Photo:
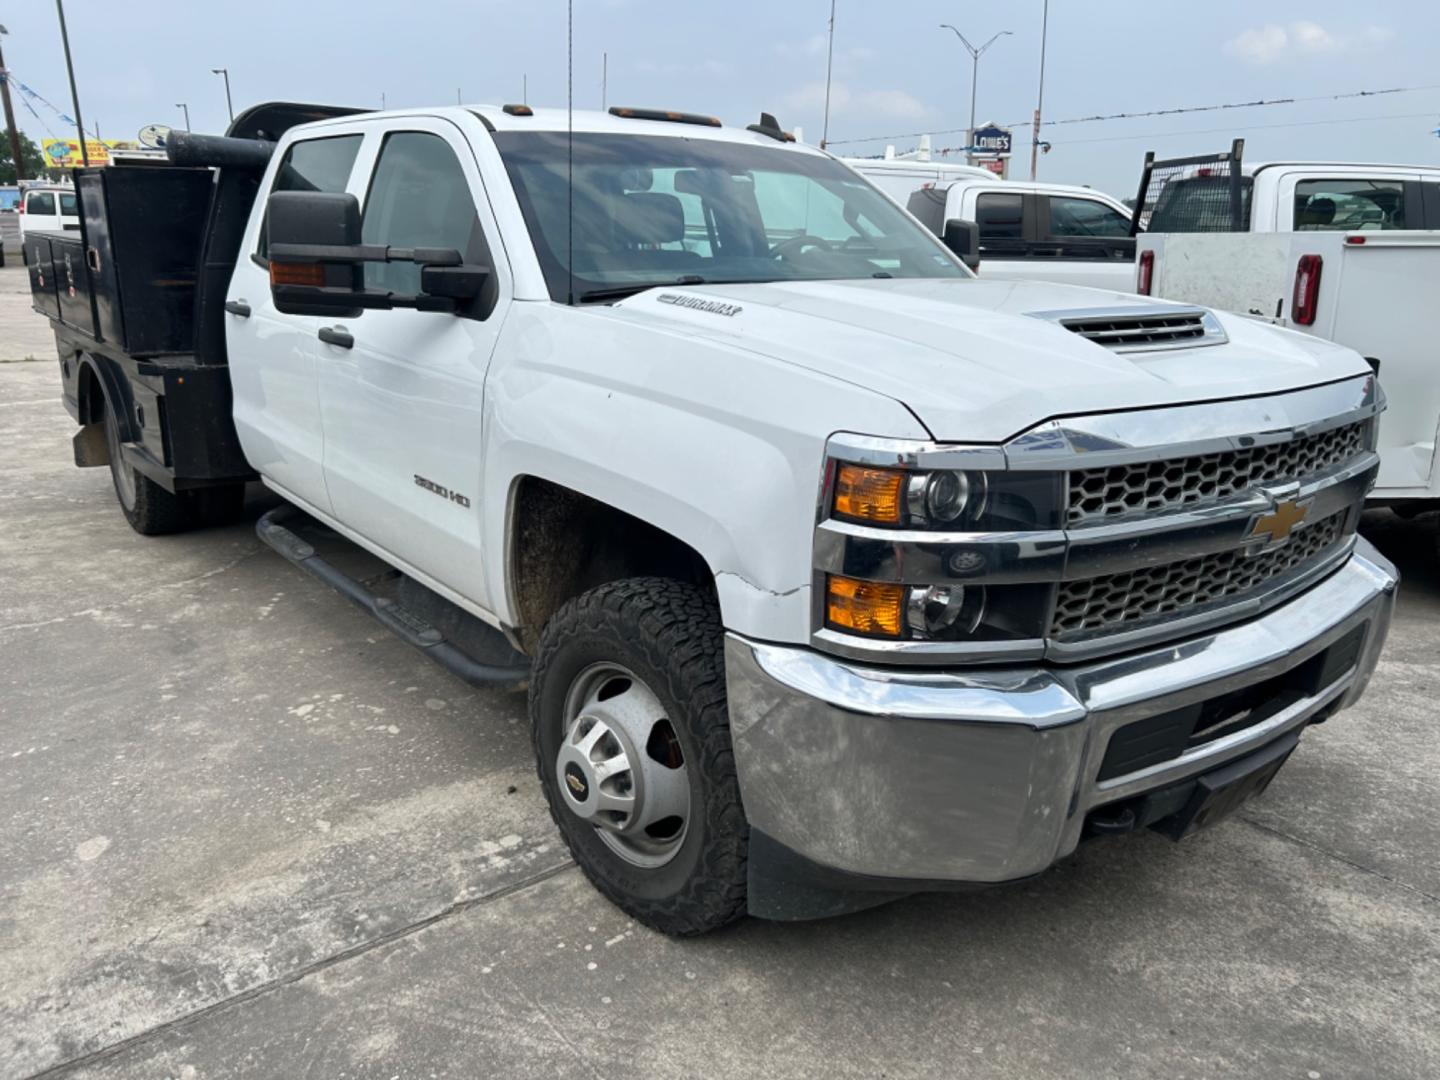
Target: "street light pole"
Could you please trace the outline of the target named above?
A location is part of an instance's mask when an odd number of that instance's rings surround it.
[[[224,80],[227,105],[227,109],[230,121],[233,123],[234,117],[229,78],[228,73],[228,68],[221,68],[217,69],[211,69],[213,74],[219,74],[223,76]]]
[[[1039,87],[1033,123],[1030,177],[1032,182],[1037,179],[1039,150],[1041,143],[1040,134],[1043,103],[1045,63],[1048,32],[1048,12],[1049,0],[1044,0],[1042,20],[1042,45],[1040,61]]]
[[[4,65],[3,49],[0,49],[0,99],[3,99],[3,108],[13,160],[15,166],[17,184],[26,178],[23,157],[11,99],[8,69]],[[8,30],[0,24],[0,36],[8,35]]]
[[[191,130],[187,103],[176,103],[176,107],[182,110],[184,115],[185,129],[187,132]]]
[[[978,60],[1000,37],[1012,35],[1011,31],[1006,30],[998,33],[978,48],[972,45],[958,29],[950,24],[941,24],[940,28],[951,29],[972,57],[972,88],[970,104],[970,120],[967,135],[967,158],[973,162],[974,137],[976,118],[976,99],[978,84]]]

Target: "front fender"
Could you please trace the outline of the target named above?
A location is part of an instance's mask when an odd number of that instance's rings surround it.
[[[514,625],[517,617],[507,578],[508,498],[518,477],[533,476],[564,486],[640,519],[682,540],[701,554],[714,576],[726,628],[767,640],[803,643],[810,635],[811,548],[826,438],[837,429],[920,439],[926,433],[904,406],[879,394],[730,344],[686,337],[672,329],[643,326],[611,317],[609,309],[518,303],[501,336],[486,391],[485,517],[483,547],[489,593],[499,601],[501,620]]]

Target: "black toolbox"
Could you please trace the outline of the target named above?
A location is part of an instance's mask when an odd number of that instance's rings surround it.
[[[95,321],[91,335],[134,357],[194,352],[197,269],[207,225],[214,175],[210,169],[149,166],[132,168],[102,168],[80,171],[77,176],[84,252],[93,285]]]

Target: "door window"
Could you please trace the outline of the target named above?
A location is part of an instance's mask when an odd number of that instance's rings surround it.
[[[1130,233],[1130,222],[1125,216],[1106,204],[1094,199],[1051,195],[1048,200],[1050,209],[1049,231],[1051,236],[1062,237],[1128,237]]]
[[[449,144],[439,135],[421,132],[399,132],[387,135],[376,165],[362,220],[362,242],[402,248],[427,247],[457,249],[468,262],[488,262],[474,198],[461,164]],[[412,263],[365,263],[365,288],[412,294],[420,292],[420,267]]]
[[[26,212],[32,214],[54,215],[56,211],[54,192],[32,192],[27,194]]]
[[[1407,225],[1403,182],[1398,180],[1347,179],[1343,180],[1304,180],[1296,184],[1294,211],[1294,227],[1296,231],[1341,231],[1406,229]]]
[[[1426,182],[1421,185],[1425,221],[1422,227],[1433,230],[1440,230],[1440,183]]]
[[[976,215],[982,241],[1007,240],[1019,241],[1023,239],[1023,199],[1020,194],[996,193],[983,193],[978,196]]]
[[[271,191],[309,191],[340,193],[345,191],[353,164],[360,148],[362,135],[355,134],[299,141],[290,146],[276,174]],[[256,255],[265,260],[268,247],[268,223],[262,223]]]

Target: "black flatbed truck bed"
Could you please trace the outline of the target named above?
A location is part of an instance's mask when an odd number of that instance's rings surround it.
[[[196,521],[224,517],[241,505],[245,482],[257,478],[242,452],[234,424],[224,329],[224,295],[238,255],[240,242],[275,140],[294,124],[361,111],[339,107],[270,102],[243,112],[223,138],[175,133],[167,163],[138,162],[75,170],[81,222],[79,232],[26,234],[24,246],[34,309],[50,319],[55,334],[64,404],[81,428],[74,438],[75,463],[81,466],[110,465],[122,507],[133,527],[144,533],[177,531]]]

